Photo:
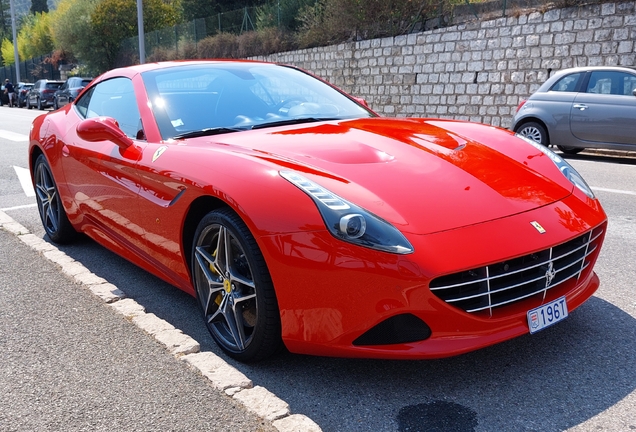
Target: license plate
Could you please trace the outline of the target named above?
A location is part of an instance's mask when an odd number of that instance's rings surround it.
[[[564,319],[568,316],[568,311],[565,296],[557,299],[551,302],[531,310],[527,312],[527,318],[530,334],[535,333]]]

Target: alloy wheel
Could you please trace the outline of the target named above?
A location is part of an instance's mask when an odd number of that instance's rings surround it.
[[[224,348],[234,352],[243,352],[251,342],[257,322],[258,314],[256,285],[252,276],[252,270],[243,248],[235,234],[222,224],[212,224],[204,229],[199,236],[195,249],[195,272],[197,293],[209,328],[216,340],[222,344]]]
[[[60,226],[60,202],[55,184],[48,166],[41,162],[37,167],[35,175],[35,189],[37,202],[45,230],[49,233],[54,233],[58,231]]]

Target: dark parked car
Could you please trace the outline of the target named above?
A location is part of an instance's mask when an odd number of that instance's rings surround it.
[[[5,88],[3,83],[1,86],[0,84],[0,106],[7,105],[9,104],[8,95],[4,92]]]
[[[630,68],[610,67],[580,67],[560,71],[553,75],[526,101],[521,102],[513,119],[512,129],[521,135],[545,145],[554,145],[565,153],[577,153],[586,148],[602,148],[622,150],[636,150],[636,71]]]
[[[33,86],[33,84],[21,82],[20,82],[16,84],[18,85],[14,85],[14,88],[17,96],[15,97],[14,101],[17,106],[21,106],[19,103],[20,90],[24,85],[28,85]],[[9,101],[8,99],[8,95],[4,93],[5,88],[4,84],[0,86],[0,106],[7,105],[8,105]]]
[[[56,109],[72,102],[76,98],[83,88],[87,86],[91,82],[93,78],[81,77],[70,77],[59,89],[54,95],[54,109]]]
[[[19,83],[19,84],[16,90],[17,94],[17,103],[18,107],[24,107],[26,104],[26,98],[29,91],[33,88],[34,84],[32,83]]]
[[[29,92],[26,98],[26,105],[27,109],[31,109],[32,107],[36,107],[41,110],[47,107],[53,107],[54,103],[54,93],[65,83],[62,81],[56,81],[45,79],[37,81]]]

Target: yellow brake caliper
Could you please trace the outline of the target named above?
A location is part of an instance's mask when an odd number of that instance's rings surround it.
[[[219,292],[216,297],[214,301],[217,306],[220,306],[223,296],[222,292]],[[209,266],[210,271],[215,275],[219,275],[212,264],[211,262]],[[217,258],[216,257],[217,252],[216,249],[212,255],[213,258]],[[225,284],[224,282],[224,286],[225,288]]]

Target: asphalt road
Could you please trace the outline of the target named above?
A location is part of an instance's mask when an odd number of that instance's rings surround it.
[[[561,323],[536,334],[454,358],[431,361],[388,361],[337,359],[284,354],[257,365],[244,365],[225,359],[254,381],[289,403],[292,412],[307,415],[325,431],[629,431],[636,428],[636,159],[583,155],[568,158],[597,192],[610,220],[604,247],[596,267],[602,284],[596,295]],[[74,420],[77,428],[94,429],[84,421],[91,417],[106,424],[107,412],[90,416],[95,408],[107,406],[114,430],[154,430],[181,429],[165,422],[177,417],[192,421],[211,413],[224,413],[190,428],[196,431],[221,425],[226,418],[246,423],[222,425],[228,430],[254,430],[269,426],[256,419],[244,419],[241,407],[220,408],[230,399],[207,394],[206,380],[179,363],[133,326],[107,311],[105,306],[69,282],[36,253],[26,249],[8,234],[0,232],[3,253],[0,277],[0,350],[10,373],[0,378],[0,430],[6,424],[20,430],[20,425],[42,426],[21,429],[56,430],[53,419]],[[193,299],[107,251],[87,239],[61,249],[97,274],[113,283],[146,308],[200,342],[202,348],[225,358],[206,331]],[[25,195],[14,166],[26,168],[26,141],[10,141],[2,130],[26,135],[35,112],[1,107],[0,112],[0,208],[38,236],[44,237],[33,198]],[[94,352],[94,365],[70,359]],[[134,381],[127,386],[121,375]],[[128,406],[138,400],[138,407]]]

